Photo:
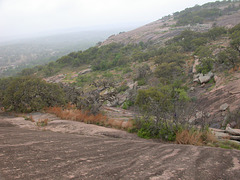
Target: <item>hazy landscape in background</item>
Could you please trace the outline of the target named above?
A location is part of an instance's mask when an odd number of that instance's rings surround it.
[[[120,29],[110,29],[106,30],[93,30],[89,31],[69,32],[63,32],[55,35],[51,34],[40,37],[35,37],[19,39],[9,41],[0,43],[0,76],[6,76],[13,75],[25,68],[34,67],[32,66],[44,64],[56,60],[62,56],[74,51],[84,50],[92,46],[96,45],[97,42],[102,41],[112,34],[119,32]]]
[[[40,65],[57,59],[62,56],[74,51],[84,50],[96,44],[97,42],[102,41],[113,34],[131,30],[156,20],[173,12],[181,10],[188,7],[209,2],[208,0],[187,1],[187,0],[180,1],[172,0],[168,1],[148,0],[133,0],[129,1],[125,0],[120,1],[116,0],[112,1],[108,0],[99,1],[93,0],[87,1],[69,0],[71,1],[61,0],[62,1],[54,0],[49,1],[43,0],[36,1],[24,0],[19,1],[15,0],[0,0],[0,76],[6,76],[13,75],[25,68],[32,67],[36,65]]]

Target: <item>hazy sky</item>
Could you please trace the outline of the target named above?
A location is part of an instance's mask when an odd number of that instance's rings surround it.
[[[0,38],[5,38],[23,35],[28,35],[39,34],[43,32],[51,32],[59,30],[75,28],[84,29],[94,29],[106,27],[107,28],[121,27],[121,26],[125,27],[130,26],[135,27],[143,25],[159,19],[164,16],[184,9],[187,7],[191,7],[197,4],[201,5],[208,2],[213,2],[216,0],[0,0]]]

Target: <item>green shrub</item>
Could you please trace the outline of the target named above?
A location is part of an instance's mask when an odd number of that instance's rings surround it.
[[[227,33],[227,30],[223,27],[215,27],[211,29],[207,32],[206,36],[207,34],[207,38],[208,37],[213,40],[216,40],[216,38],[221,36],[222,35]]]
[[[3,92],[3,106],[8,110],[12,110],[18,112],[27,112],[38,111],[46,107],[52,106],[61,105],[65,104],[65,100],[63,91],[62,90],[58,85],[54,84],[47,83],[44,81],[40,79],[33,77],[17,77],[15,78],[9,79],[9,83]]]
[[[226,66],[231,68],[232,67],[233,67],[239,63],[240,63],[240,60],[238,51],[237,51],[234,49],[230,47],[228,47],[228,48],[222,51],[218,54],[218,63],[223,64],[227,65]]]
[[[103,77],[108,78],[112,78],[113,76],[114,75],[110,72],[105,72],[103,75]]]
[[[226,149],[235,149],[240,150],[240,145],[237,143],[226,140],[225,141],[221,141],[214,144],[212,144],[216,147],[218,147]]]
[[[79,75],[76,80],[76,85],[82,87],[87,83],[89,83],[93,81],[94,77],[90,75]]]
[[[138,136],[146,138],[160,138],[164,140],[170,141],[174,141],[176,137],[176,133],[182,129],[184,124],[180,124],[179,122],[184,122],[184,116],[180,116],[180,111],[179,109],[183,108],[190,99],[188,96],[184,87],[181,87],[181,82],[176,82],[171,85],[161,86],[157,88],[151,88],[144,90],[139,90],[136,98],[135,105],[138,106],[143,117],[136,119],[136,126],[138,129]]]
[[[198,47],[194,53],[194,55],[196,55],[201,59],[205,58],[209,58],[212,57],[212,50],[207,46],[201,46],[199,47]]]
[[[121,86],[117,88],[117,92],[120,93],[121,92],[125,92],[128,88],[129,90],[129,86],[128,86],[125,84],[121,85]]]
[[[131,102],[133,101],[127,100],[123,103],[122,107],[123,109],[127,109],[135,103]]]
[[[124,68],[122,72],[124,73],[122,74],[124,74],[134,71],[129,67],[125,67],[127,68]]]
[[[204,58],[206,59],[202,59],[200,65],[198,65],[197,64],[196,69],[198,73],[206,74],[212,70],[213,68],[213,59],[209,58]]]
[[[176,132],[178,131],[178,127],[175,125],[171,123],[164,122],[160,122],[156,123],[156,122],[153,118],[149,117],[151,118],[147,119],[142,118],[138,123],[139,128],[137,134],[139,137],[147,139],[154,138],[160,138],[163,140],[170,141],[174,141],[176,137]],[[179,128],[180,130],[180,125]]]
[[[137,81],[139,87],[140,86],[146,85],[146,80],[143,78],[141,78],[141,79]]]

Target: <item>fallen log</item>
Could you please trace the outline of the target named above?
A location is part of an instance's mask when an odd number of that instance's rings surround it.
[[[230,92],[229,90],[229,94],[233,95],[236,94],[240,94],[240,91],[236,92]]]
[[[240,145],[240,141],[232,140],[219,139],[220,142],[230,142],[235,143]]]
[[[226,132],[232,135],[239,136],[240,136],[240,129],[233,129],[229,126],[231,125],[229,123],[226,128]]]
[[[225,130],[213,128],[209,128],[210,130],[214,132],[218,132],[225,133]]]
[[[230,136],[230,139],[233,140],[240,140],[240,136]]]
[[[228,139],[229,140],[230,139],[230,135],[226,133],[218,132],[213,132],[213,133],[217,139]]]

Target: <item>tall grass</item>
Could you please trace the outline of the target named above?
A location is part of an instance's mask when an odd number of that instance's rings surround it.
[[[213,143],[216,142],[216,138],[215,137],[210,131],[204,130],[205,131],[198,130],[192,131],[188,130],[184,130],[176,133],[176,143],[181,144],[188,144],[200,146],[201,145],[205,145],[209,143]]]
[[[133,123],[131,121],[127,121],[112,119],[108,119],[107,116],[106,116],[101,113],[95,115],[91,114],[90,113],[89,111],[85,111],[78,109],[71,105],[69,105],[65,108],[59,107],[53,107],[45,108],[45,111],[49,113],[54,114],[62,119],[69,120],[77,121],[86,123],[90,124],[94,124],[108,127],[112,127],[116,128],[129,130],[129,129],[133,127]]]

